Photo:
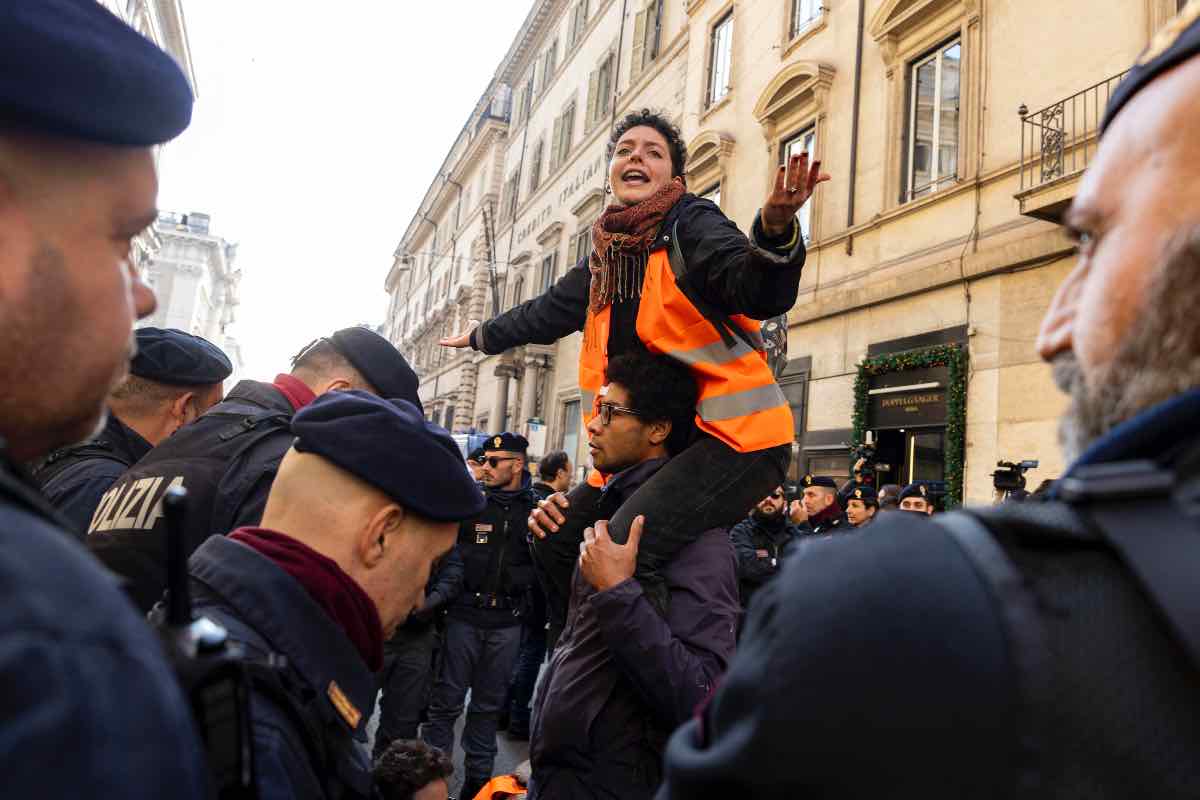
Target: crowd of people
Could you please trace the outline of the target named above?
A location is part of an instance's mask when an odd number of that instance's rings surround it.
[[[609,204],[592,231],[592,250],[542,295],[442,344],[493,353],[583,331],[579,371],[591,465],[580,483],[564,451],[533,458],[523,435],[499,430],[468,454],[423,412],[416,373],[383,336],[353,327],[313,340],[271,381],[245,380],[223,393],[231,362],[213,344],[183,331],[133,326],[157,301],[129,260],[130,241],[155,218],[155,148],[188,126],[193,96],[175,62],[92,0],[0,1],[0,456],[0,781],[5,797],[446,799],[455,783],[452,753],[463,751],[462,798],[1131,797],[1200,796],[1200,699],[1195,528],[1200,332],[1190,295],[1200,257],[1200,150],[1190,133],[1200,111],[1200,4],[1187,5],[1110,97],[1098,151],[1066,218],[1079,256],[1045,316],[1037,346],[1071,401],[1061,434],[1070,468],[1026,501],[945,513],[929,483],[878,486],[859,468],[848,482],[815,473],[788,484],[792,414],[768,366],[758,324],[793,307],[806,252],[795,214],[828,176],[801,154],[779,168],[748,235],[685,185],[687,149],[668,118],[644,109],[619,120],[610,135]],[[528,763],[496,775],[497,735],[530,742]]]

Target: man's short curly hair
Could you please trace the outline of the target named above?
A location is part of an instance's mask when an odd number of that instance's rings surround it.
[[[420,740],[397,740],[392,742],[376,761],[373,770],[373,778],[378,796],[384,800],[411,800],[419,790],[439,779],[449,780],[454,771],[451,759],[443,751]]]
[[[664,114],[645,108],[638,111],[631,112],[618,122],[611,134],[607,148],[607,156],[610,161],[620,139],[631,129],[640,126],[651,127],[662,135],[667,143],[672,163],[672,178],[684,175],[687,159],[687,149],[679,130]]]
[[[672,423],[672,431],[665,444],[669,453],[674,456],[687,447],[692,438],[698,393],[695,377],[688,366],[667,356],[658,356],[643,352],[636,352],[615,357],[606,365],[605,382],[618,384],[628,392],[630,406],[641,414],[643,419],[648,422],[668,420]]]

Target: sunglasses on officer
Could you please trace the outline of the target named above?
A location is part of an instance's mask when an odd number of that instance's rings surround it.
[[[493,469],[498,468],[500,464],[517,459],[519,457],[502,457],[492,456],[481,459],[479,463],[482,465],[486,465]]]

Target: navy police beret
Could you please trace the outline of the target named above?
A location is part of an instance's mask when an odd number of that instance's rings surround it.
[[[924,483],[913,483],[904,487],[900,492],[898,499],[902,501],[907,498],[918,498],[929,501],[929,493],[928,486]]]
[[[352,327],[337,331],[329,339],[336,350],[348,360],[379,393],[382,397],[408,400],[423,411],[423,406],[418,395],[419,381],[415,372],[400,352],[386,339],[368,328]]]
[[[1162,74],[1200,53],[1200,3],[1189,3],[1174,19],[1169,22],[1155,35],[1147,49],[1141,54],[1133,67],[1110,98],[1101,127],[1101,133],[1110,125],[1113,119],[1125,104],[1144,87]]]
[[[0,117],[40,131],[111,145],[146,146],[166,142],[180,134],[190,122],[194,97],[181,69],[169,55],[124,23],[95,0],[18,0],[0,3]]]
[[[814,486],[827,488],[837,490],[836,482],[832,478],[825,476],[815,476],[807,473],[802,480],[802,486],[807,487]]]
[[[855,486],[849,496],[848,500],[861,500],[865,505],[872,506],[877,506],[878,502],[877,493],[874,487],[860,484]]]
[[[485,456],[485,449],[481,446],[471,451],[466,459],[474,462],[481,462]]]
[[[325,393],[295,414],[292,423],[296,450],[318,455],[378,489],[404,507],[433,520],[460,521],[477,515],[484,510],[486,500],[463,462],[458,446],[444,429],[426,420],[416,406],[404,399],[388,400],[360,391],[341,391]]]
[[[232,374],[232,364],[224,352],[206,339],[174,329],[164,329],[153,327],[144,327],[136,330],[137,355],[131,361],[130,372],[134,375],[161,383],[176,385],[202,385],[220,383]]]
[[[517,452],[524,453],[527,449],[529,444],[527,439],[521,435],[508,432],[504,432],[490,437],[485,441],[483,447],[484,451],[498,451]]]

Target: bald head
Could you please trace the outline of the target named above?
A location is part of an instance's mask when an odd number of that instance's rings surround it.
[[[284,457],[270,491],[261,526],[287,534],[336,562],[372,599],[378,611],[387,636],[423,601],[423,590],[434,562],[452,547],[457,529],[456,523],[431,521],[406,509],[379,490],[315,454],[291,449]]]

